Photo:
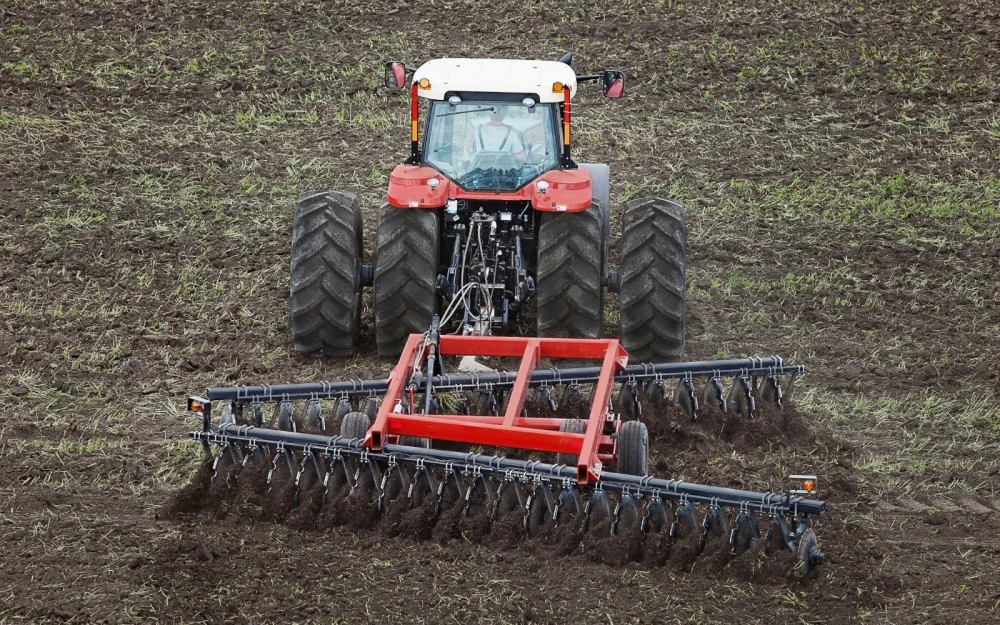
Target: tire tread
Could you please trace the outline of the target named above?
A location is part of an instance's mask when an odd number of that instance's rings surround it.
[[[677,361],[683,353],[685,335],[685,289],[686,233],[684,210],[678,202],[656,198],[647,198],[628,202],[624,216],[620,278],[621,318],[622,327],[621,340],[633,363]]]
[[[295,213],[291,248],[290,295],[290,311],[289,324],[296,350],[303,353],[321,352],[329,356],[350,357],[356,350],[360,325],[360,286],[357,281],[357,265],[363,254],[361,208],[354,194],[326,191],[308,191],[299,196]]]

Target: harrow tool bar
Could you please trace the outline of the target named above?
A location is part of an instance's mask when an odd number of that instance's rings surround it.
[[[642,382],[663,379],[685,379],[710,376],[714,378],[793,375],[804,373],[803,365],[785,365],[779,356],[771,357],[677,363],[644,364],[628,366],[614,375],[615,383]],[[209,388],[207,398],[211,400],[230,400],[244,402],[273,402],[332,398],[365,395],[384,395],[388,390],[390,379],[268,385],[246,385]],[[517,371],[438,375],[431,378],[432,387],[438,391],[487,388],[502,389],[513,387],[518,377]],[[593,383],[599,380],[601,367],[576,367],[556,369],[536,369],[531,372],[528,385],[534,387],[552,385]],[[411,378],[408,385],[422,388],[427,385],[424,374],[416,373]]]
[[[366,448],[362,440],[229,424],[222,424],[216,432],[192,431],[190,437],[207,445],[237,445],[252,449],[267,447],[286,452],[292,451],[323,456],[348,457],[364,461],[379,461],[386,465],[435,466],[470,476],[486,475],[527,484],[561,485],[566,488],[577,486],[577,467],[479,454],[385,444],[380,452]],[[666,501],[698,503],[716,507],[720,506],[775,516],[801,517],[825,512],[825,502],[784,493],[764,493],[695,484],[676,480],[609,472],[602,472],[597,482],[585,487],[593,491],[612,491],[633,497],[644,497]]]

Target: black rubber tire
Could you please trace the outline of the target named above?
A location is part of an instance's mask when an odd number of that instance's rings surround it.
[[[379,357],[398,358],[409,335],[413,333],[424,333],[429,329],[433,316],[438,310],[438,296],[436,286],[439,264],[441,225],[441,214],[439,210],[396,208],[386,203],[381,208],[377,236],[374,275],[375,305],[375,328]]]
[[[591,177],[592,200],[600,206],[602,218],[604,236],[606,243],[610,238],[611,234],[610,227],[610,215],[611,211],[610,200],[610,171],[607,164],[599,163],[578,163],[579,167],[588,171]]]
[[[580,419],[566,419],[560,424],[559,431],[565,432],[582,434],[586,432],[586,423]],[[563,464],[569,466],[576,466],[578,457],[578,454],[558,453],[556,460],[556,464]]]
[[[645,423],[638,421],[625,421],[620,424],[617,442],[617,472],[638,476],[648,475],[648,432]]]
[[[600,338],[603,332],[603,293],[602,282],[605,275],[605,247],[599,206],[593,202],[587,210],[575,213],[547,212],[541,214],[537,243],[536,284],[537,312],[537,336],[542,337],[567,337]]]
[[[364,439],[371,425],[371,423],[367,415],[362,412],[351,412],[344,416],[340,426],[340,436],[355,439]]]
[[[398,442],[399,445],[429,449],[431,445],[430,443],[430,439],[422,437],[408,436],[400,436]]]
[[[684,209],[678,202],[656,198],[647,198],[628,202],[624,215],[620,277],[621,321],[622,325],[621,342],[629,354],[631,363],[677,361],[683,353],[685,336],[685,291],[686,231]]]
[[[813,552],[818,550],[818,541],[815,532],[812,528],[808,528],[801,536],[797,547],[795,571],[798,577],[805,577],[812,571],[816,564],[812,557]]]
[[[321,352],[328,356],[351,357],[357,348],[361,309],[361,290],[359,274],[363,251],[361,206],[353,194],[327,191],[307,191],[299,196],[296,207],[291,247],[290,296],[290,327],[296,350],[303,353]]]

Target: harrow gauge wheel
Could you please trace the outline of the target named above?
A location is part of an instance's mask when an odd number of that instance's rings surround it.
[[[799,539],[796,556],[796,572],[799,577],[804,577],[819,563],[825,558],[823,552],[819,550],[817,537],[813,529],[809,528],[804,531]]]
[[[364,439],[371,425],[367,415],[362,412],[351,412],[344,416],[340,428],[340,436],[347,438],[358,439]]]
[[[626,421],[621,423],[618,433],[617,447],[618,461],[618,472],[638,476],[648,475],[648,431],[645,423],[637,421]]]
[[[559,431],[568,433],[585,434],[587,425],[582,419],[566,419],[559,425]],[[557,456],[556,463],[571,466],[576,465],[578,456],[576,454],[560,453]]]
[[[427,449],[431,447],[430,439],[426,438],[411,436],[399,436],[398,445]]]
[[[303,353],[319,352],[333,357],[350,357],[355,353],[360,325],[361,299],[360,271],[363,253],[361,208],[354,194],[326,191],[309,191],[299,195],[295,213],[291,249],[290,294],[290,327],[296,350]]]
[[[630,363],[678,360],[683,352],[685,336],[685,289],[686,231],[684,210],[678,202],[654,198],[631,200],[626,207],[623,225],[620,280],[621,316],[622,323],[621,342],[630,355]]]

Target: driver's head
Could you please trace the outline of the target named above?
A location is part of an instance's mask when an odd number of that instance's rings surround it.
[[[499,106],[494,106],[491,115],[491,121],[497,123],[502,123],[507,114],[507,108]]]

